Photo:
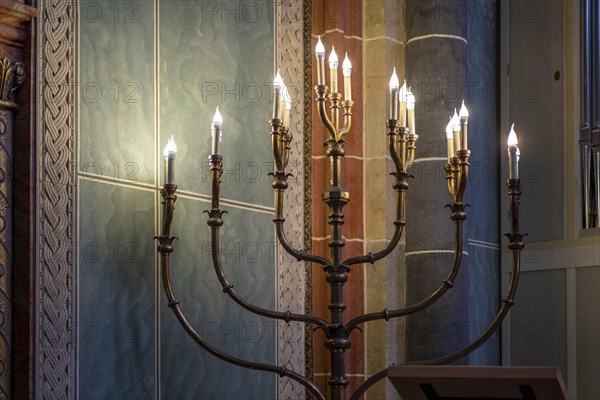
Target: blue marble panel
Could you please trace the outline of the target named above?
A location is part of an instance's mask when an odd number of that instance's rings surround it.
[[[163,147],[169,136],[173,135],[178,146],[176,179],[180,189],[205,194],[210,194],[208,160],[211,144],[211,124],[217,105],[224,116],[222,150],[225,172],[223,176],[222,196],[254,204],[273,205],[273,199],[268,174],[272,169],[272,156],[268,121],[270,117],[272,94],[271,84],[274,74],[274,39],[273,2],[240,1],[211,2],[210,1],[162,1],[159,8],[160,30],[160,142]]]
[[[155,398],[156,289],[155,280],[154,221],[153,217],[155,204],[153,192],[98,182],[92,182],[80,179],[79,200],[79,327],[79,352],[78,356],[79,384],[79,399],[116,399]]]
[[[510,359],[512,365],[554,365],[559,367],[563,377],[567,377],[566,308],[566,275],[565,270],[548,270],[544,271],[526,272],[521,274],[518,291],[515,298],[515,303],[510,313]]]
[[[156,152],[154,141],[154,6],[152,1],[99,1],[81,0],[79,7],[80,35],[79,64],[79,116],[80,130],[78,139],[80,148],[79,159],[79,170],[88,174],[109,177],[116,181],[154,182]]]
[[[467,200],[472,206],[469,210],[468,230],[470,238],[497,244],[499,240],[499,199],[506,199],[507,191],[500,181],[500,158],[507,158],[506,148],[498,138],[503,137],[505,142],[508,132],[499,132],[497,124],[499,107],[498,100],[498,56],[496,50],[498,46],[498,24],[497,5],[485,0],[470,1],[467,6],[468,18],[467,77],[466,87],[460,94],[469,108],[469,147],[471,151]]]
[[[276,358],[276,324],[274,320],[260,318],[241,308],[224,293],[216,277],[212,263],[210,243],[210,229],[206,224],[206,215],[201,212],[211,206],[205,202],[181,197],[177,200],[172,235],[180,238],[175,244],[175,250],[171,257],[171,274],[175,293],[188,320],[207,341],[218,349],[241,358],[262,362],[274,363]],[[276,397],[276,378],[272,373],[252,371],[233,366],[217,359],[200,348],[184,331],[167,305],[165,296],[161,293],[161,342],[160,346],[161,390],[163,399],[190,399],[209,398],[230,399],[253,398],[267,399]],[[276,284],[272,216],[247,210],[227,207],[229,213],[224,216],[225,225],[221,228],[222,255],[225,272],[237,291],[247,299],[260,306],[273,309],[275,305],[275,288]]]
[[[469,310],[469,317],[468,334],[471,341],[475,340],[484,332],[495,317],[500,306],[500,281],[499,270],[500,250],[476,245],[469,245],[469,296],[468,306]],[[492,337],[469,356],[469,365],[492,365],[500,363],[500,333],[498,329]]]
[[[469,147],[471,151],[467,200],[472,206],[468,211],[469,216],[467,222],[469,240],[477,241],[468,245],[470,278],[469,287],[469,334],[472,340],[477,338],[494,318],[499,307],[500,251],[494,247],[498,245],[500,237],[499,215],[500,204],[498,199],[505,199],[507,192],[500,183],[500,157],[507,157],[505,147],[500,145],[498,127],[498,53],[498,5],[485,0],[478,0],[467,3],[468,28],[467,65],[467,85],[461,94],[469,108]],[[487,342],[469,356],[469,364],[487,365],[500,364],[500,337],[498,331]]]

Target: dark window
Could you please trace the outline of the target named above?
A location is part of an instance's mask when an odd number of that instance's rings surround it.
[[[581,76],[581,117],[580,140],[582,156],[583,196],[583,224],[584,228],[600,227],[600,81],[600,3],[596,0],[584,0],[581,4],[581,59],[582,63]]]

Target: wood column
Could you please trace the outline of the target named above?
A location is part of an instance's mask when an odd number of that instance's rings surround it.
[[[0,194],[0,399],[30,397],[27,389],[29,385],[13,384],[12,378],[21,366],[13,368],[13,359],[16,366],[24,361],[27,366],[30,362],[28,344],[24,349],[21,345],[32,334],[29,328],[29,297],[24,315],[14,301],[13,281],[22,276],[12,272],[22,269],[15,266],[15,248],[22,248],[22,243],[16,244],[15,211],[14,206],[22,195],[14,194],[16,186],[18,164],[14,159],[20,154],[16,149],[16,142],[23,143],[16,138],[24,134],[27,138],[31,127],[27,122],[22,125],[21,121],[30,121],[32,107],[26,91],[24,96],[17,96],[18,90],[25,85],[27,91],[32,84],[26,75],[29,70],[31,58],[29,24],[35,13],[36,9],[14,1],[0,1]],[[13,321],[17,326],[22,317],[25,324],[25,333],[16,328],[13,335]],[[14,315],[19,317],[13,320],[13,308],[17,309]],[[22,338],[17,346],[15,338]],[[26,153],[31,154],[30,145]]]

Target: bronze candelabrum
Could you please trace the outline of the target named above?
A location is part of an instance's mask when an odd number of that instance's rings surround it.
[[[327,274],[326,280],[331,287],[330,321],[315,316],[265,309],[251,304],[236,292],[233,285],[227,278],[221,264],[219,228],[223,225],[223,212],[219,205],[220,179],[223,171],[221,155],[215,154],[209,156],[210,169],[212,180],[212,208],[206,211],[211,232],[212,258],[215,272],[224,292],[242,307],[253,313],[287,322],[296,321],[307,323],[324,332],[326,336],[325,347],[331,352],[331,378],[328,382],[333,400],[345,399],[348,380],[345,372],[344,353],[351,347],[350,332],[368,321],[393,319],[420,311],[437,301],[452,286],[460,267],[463,250],[463,224],[467,217],[463,197],[468,179],[470,150],[464,149],[458,150],[445,167],[450,202],[450,219],[455,225],[455,241],[454,258],[449,273],[436,290],[420,302],[399,309],[368,313],[345,322],[344,313],[346,308],[343,297],[343,287],[353,266],[365,263],[372,264],[390,254],[400,241],[405,225],[405,205],[410,176],[407,170],[413,161],[418,137],[396,119],[387,120],[387,139],[389,152],[395,166],[393,188],[396,192],[396,214],[394,222],[395,230],[391,240],[382,251],[361,256],[343,259],[344,240],[342,234],[344,219],[343,208],[349,201],[349,194],[343,187],[340,181],[345,142],[343,137],[350,131],[353,101],[343,99],[339,93],[329,93],[326,85],[320,84],[315,87],[318,114],[329,136],[326,142],[326,154],[330,161],[330,180],[328,189],[323,193],[323,200],[330,210],[328,222],[331,227],[330,258],[321,257],[295,248],[286,238],[283,213],[284,193],[288,186],[286,171],[290,147],[291,135],[281,119],[270,119],[273,156],[275,161],[272,186],[275,192],[275,215],[273,220],[279,242],[286,251],[298,260],[319,264]],[[169,235],[176,199],[176,185],[168,182],[161,191],[163,211],[161,235],[157,237],[161,261],[162,279],[169,306],[185,330],[198,345],[220,359],[245,368],[272,372],[299,382],[318,399],[324,400],[325,396],[309,379],[285,367],[248,361],[228,355],[209,345],[188,322],[173,291],[169,271],[169,256],[173,251],[173,238]],[[450,363],[468,355],[487,340],[499,326],[512,305],[519,277],[521,251],[525,246],[519,228],[518,210],[521,191],[519,179],[508,179],[508,191],[510,228],[508,248],[512,251],[512,273],[507,293],[495,318],[478,338],[461,350],[443,357],[413,363],[429,365]],[[388,375],[385,369],[367,379],[351,396],[351,400],[358,400],[369,387]],[[466,118],[461,123],[466,130]],[[344,126],[339,126],[340,115]]]

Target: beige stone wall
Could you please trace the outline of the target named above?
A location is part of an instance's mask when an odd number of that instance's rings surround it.
[[[404,45],[405,41],[404,18],[405,1],[375,0],[364,0],[363,5],[363,57],[364,62],[363,87],[364,118],[363,122],[364,142],[364,156],[365,252],[375,252],[382,249],[391,238],[395,211],[395,191],[391,188],[392,180],[388,173],[393,170],[393,164],[387,152],[386,139],[387,97],[389,80],[394,66],[401,80],[404,76]],[[365,312],[380,311],[387,307],[396,308],[404,303],[403,286],[402,244],[398,250],[374,265],[365,265]],[[390,365],[403,359],[402,337],[400,336],[399,321],[385,322],[378,321],[367,323],[364,328],[365,352],[365,375],[369,377]],[[366,397],[372,399],[386,398],[386,380],[382,380],[369,390]]]

